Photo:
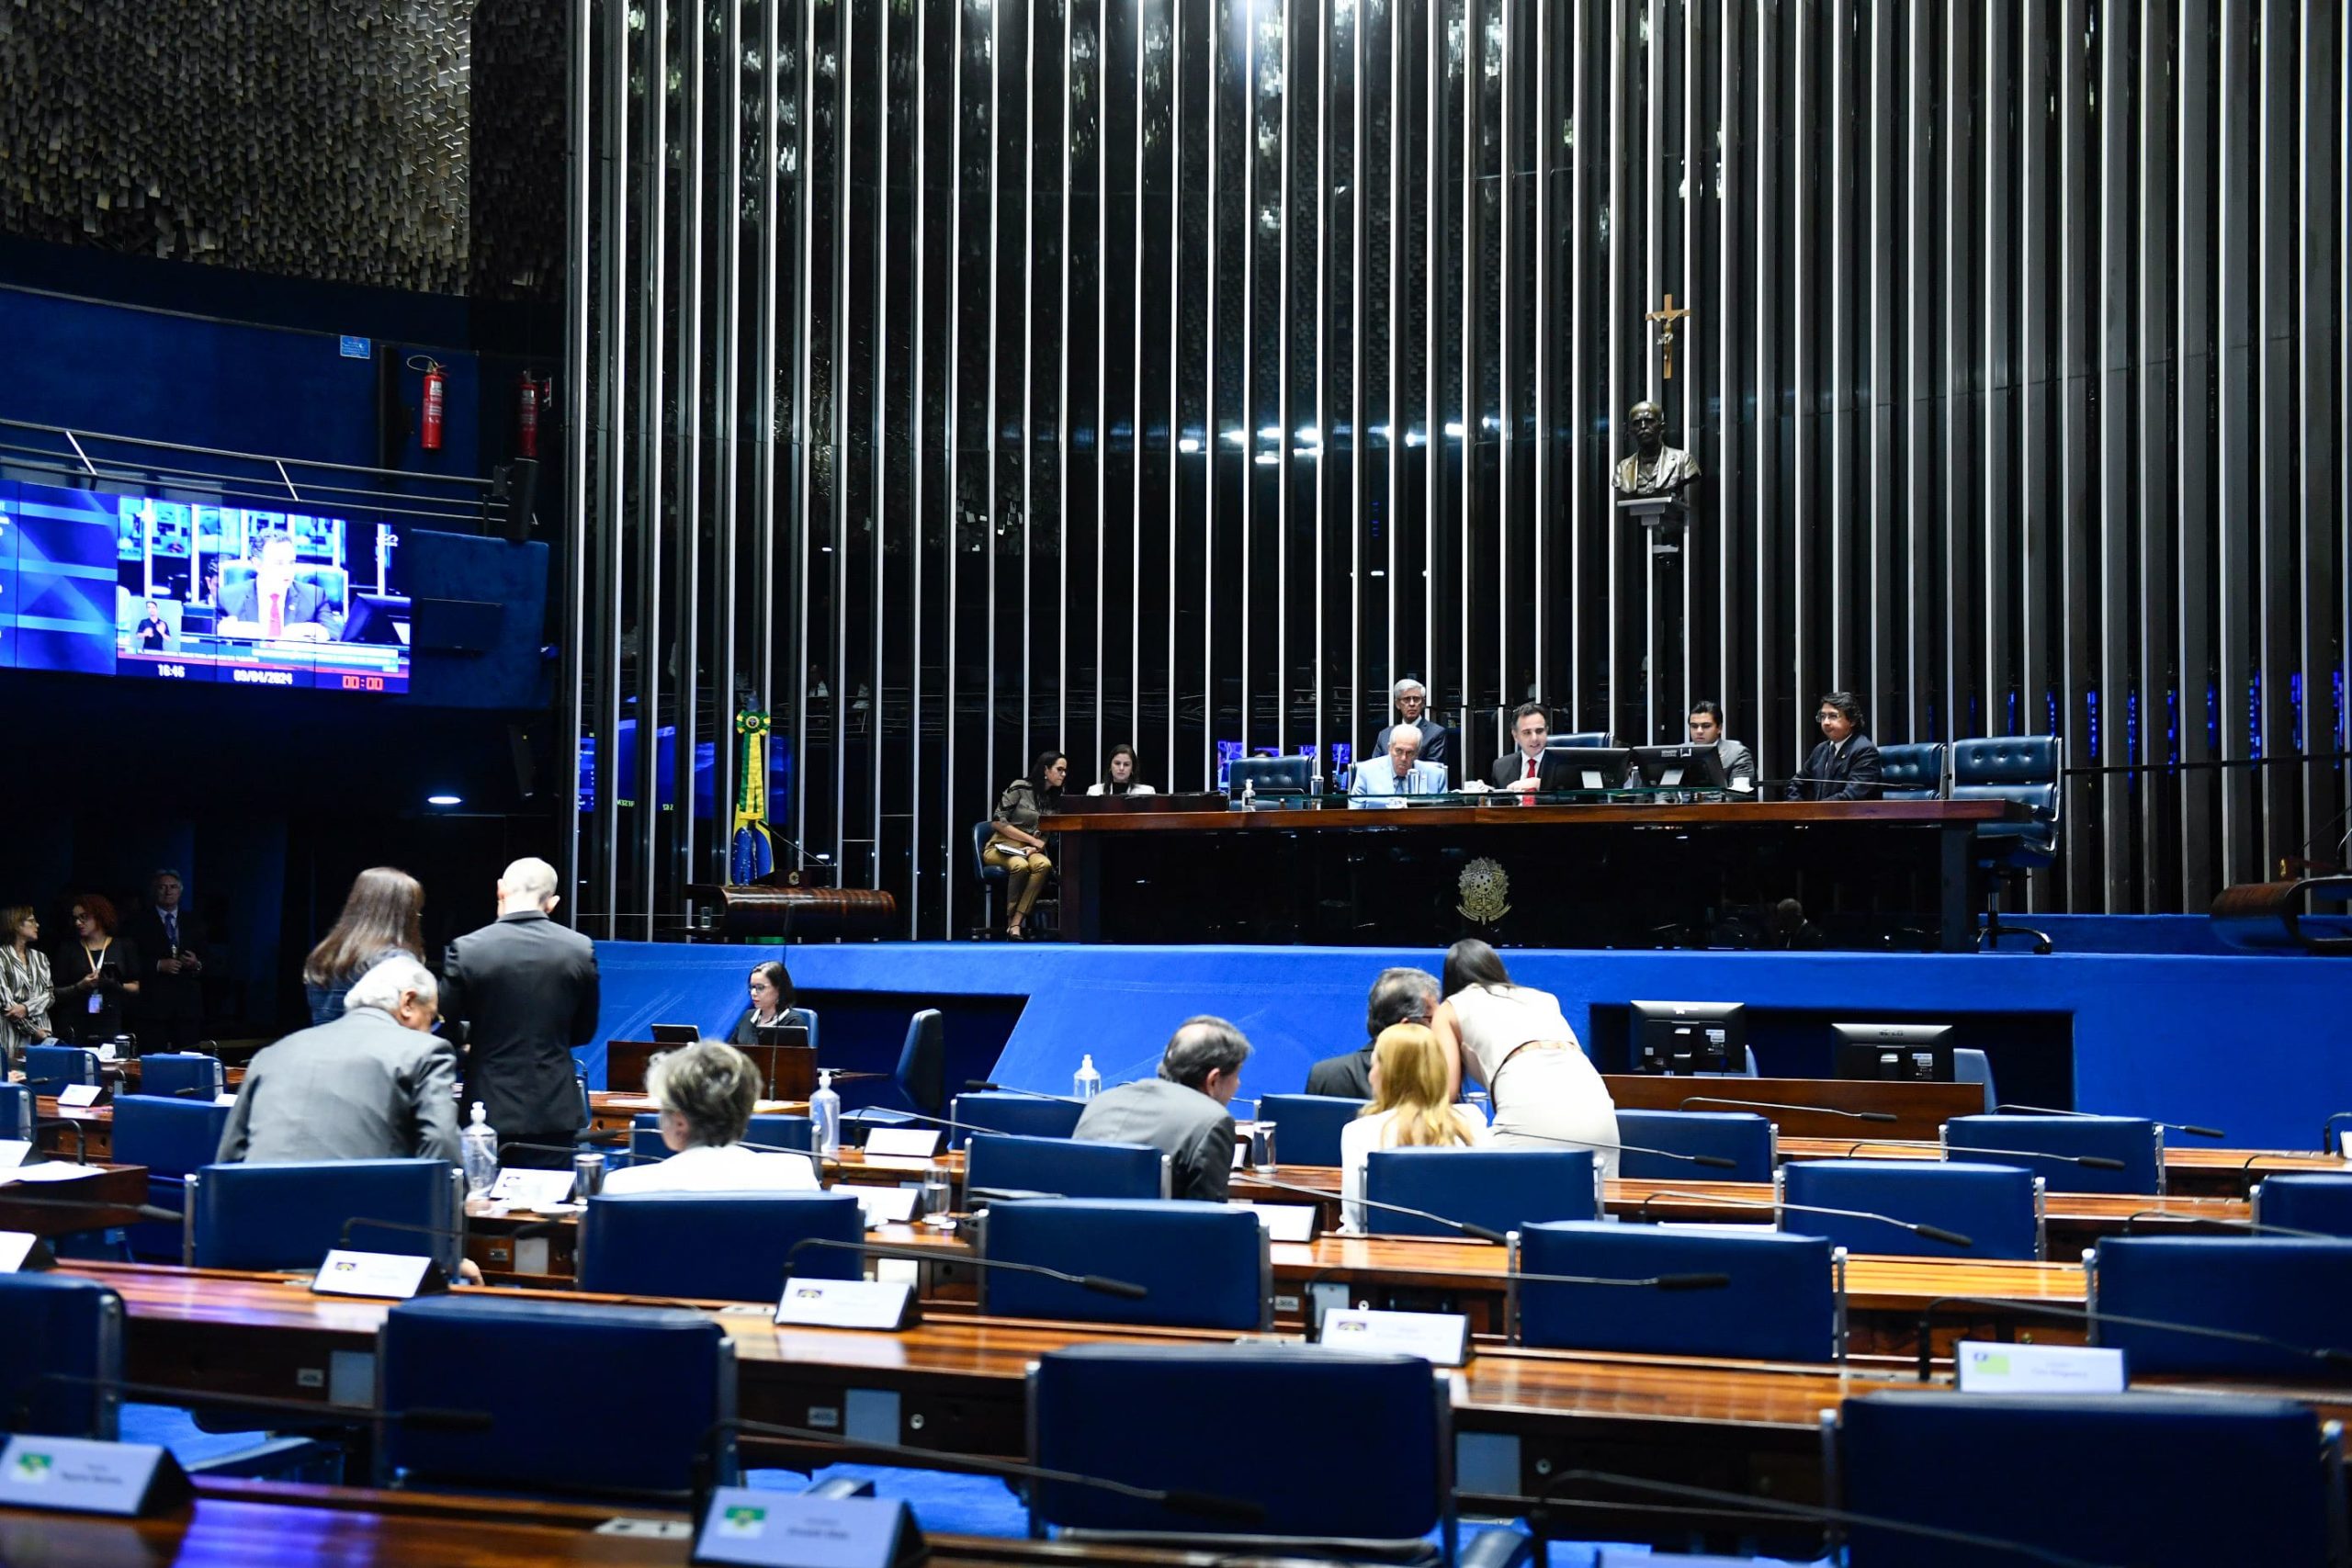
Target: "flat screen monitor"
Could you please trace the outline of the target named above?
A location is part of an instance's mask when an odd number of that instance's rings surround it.
[[[1838,1023],[1831,1025],[1837,1050],[1837,1076],[1841,1078],[1916,1081],[1950,1081],[1953,1080],[1952,1026],[1944,1024]]]
[[[1634,748],[1631,758],[1643,784],[1657,788],[1721,791],[1728,786],[1718,746],[1684,744]]]
[[[1601,790],[1623,788],[1632,768],[1633,752],[1627,748],[1548,748],[1544,759],[1557,770],[1558,787],[1575,790]]]
[[[807,1049],[809,1043],[808,1025],[800,1022],[786,1022],[769,1025],[761,1025],[756,1027],[757,1043],[763,1046]]]
[[[702,1037],[698,1027],[691,1024],[672,1024],[658,1023],[651,1025],[650,1031],[654,1043],[668,1045],[693,1045]]]
[[[1747,1050],[1744,1004],[1729,1002],[1663,1001],[1631,1001],[1634,1071],[1652,1074],[1726,1073],[1745,1071]]]

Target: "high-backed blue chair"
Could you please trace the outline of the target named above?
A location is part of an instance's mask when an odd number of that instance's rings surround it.
[[[1369,1200],[1419,1209],[1507,1233],[1531,1222],[1597,1219],[1599,1211],[1594,1156],[1590,1149],[1552,1150],[1397,1148],[1374,1151],[1368,1156],[1364,1196]],[[1366,1207],[1365,1228],[1374,1234],[1452,1236],[1459,1233],[1431,1222]]]
[[[2269,1176],[2252,1190],[2252,1218],[2256,1223],[2352,1238],[2352,1176],[2312,1172]]]
[[[2352,1242],[2298,1238],[2136,1235],[2104,1237],[2086,1257],[2093,1343],[2123,1349],[2132,1372],[2212,1373],[2345,1381],[2352,1375]],[[2264,1337],[2299,1350],[2109,1321],[2118,1316],[2166,1321]],[[2334,1361],[2310,1354],[2320,1349],[2338,1352]]]
[[[1926,1224],[1967,1236],[1974,1245],[1961,1248],[1875,1219],[1791,1212],[1781,1215],[1781,1230],[1825,1238],[1854,1254],[2034,1260],[2043,1257],[2042,1184],[2031,1172],[2012,1165],[1905,1160],[1803,1160],[1784,1164],[1779,1175],[1781,1201],[1789,1204],[1882,1214],[1910,1224]]]
[[[1642,1179],[1714,1179],[1768,1183],[1773,1179],[1777,1159],[1777,1129],[1769,1118],[1749,1112],[1641,1111],[1620,1110],[1616,1114],[1619,1141],[1628,1145],[1644,1145],[1674,1153],[1713,1156],[1735,1161],[1732,1170],[1695,1167],[1689,1162],[1639,1153],[1629,1147],[1620,1157],[1620,1178]]]
[[[862,1208],[849,1191],[733,1193],[662,1192],[603,1195],[590,1199],[579,1227],[578,1288],[590,1292],[774,1303],[782,1295],[787,1256],[796,1243],[811,1238],[857,1245],[863,1238]],[[855,1279],[863,1272],[858,1255],[834,1247],[808,1247],[790,1258],[795,1275],[826,1279]]]
[[[1141,1300],[1122,1299],[1055,1280],[1008,1269],[979,1269],[980,1310],[990,1314],[1259,1332],[1272,1325],[1272,1274],[1266,1229],[1250,1211],[1191,1201],[1035,1201],[993,1205],[979,1226],[979,1248],[984,1258],[1040,1265],[1070,1273],[1094,1275],[1140,1285],[1149,1292]]]
[[[1949,794],[1951,784],[1950,749],[1940,742],[1879,745],[1882,779],[1882,798],[1898,800],[1928,800],[1941,798]]]
[[[1981,1049],[1956,1047],[1952,1050],[1953,1078],[1955,1082],[1982,1084],[1984,1090],[1984,1112],[1991,1113],[1999,1102],[1994,1077],[1987,1054]]]
[[[24,1051],[25,1085],[38,1094],[55,1096],[64,1085],[95,1085],[101,1082],[100,1061],[96,1051],[81,1047],[60,1045],[28,1045]]]
[[[1071,1135],[1085,1107],[1082,1100],[991,1091],[975,1091],[956,1096],[951,1105],[948,1119],[987,1131],[1023,1136],[1066,1138]],[[951,1134],[951,1146],[962,1146],[971,1134],[958,1131]]]
[[[1314,792],[1314,761],[1306,756],[1284,757],[1250,757],[1237,759],[1229,765],[1226,793],[1230,799],[1240,799],[1247,786],[1254,785],[1254,796],[1283,795],[1306,795]]]
[[[122,1364],[123,1302],[114,1289],[95,1281],[58,1274],[0,1274],[0,1430],[113,1440],[116,1434]],[[95,1384],[44,1379],[51,1371],[96,1381]]]
[[[140,1057],[140,1092],[146,1095],[209,1100],[225,1091],[225,1069],[220,1058],[200,1053],[153,1053]]]
[[[1573,732],[1549,735],[1546,744],[1546,750],[1578,749],[1606,749],[1614,747],[1617,743],[1612,731]]]
[[[30,1087],[19,1084],[0,1084],[0,1137],[30,1143],[35,1137],[36,1103],[37,1096]]]
[[[751,1116],[743,1141],[775,1148],[813,1149],[813,1126],[810,1117],[802,1114],[766,1113]],[[671,1152],[659,1134],[659,1113],[639,1113],[632,1118],[628,1153],[630,1164],[657,1163],[670,1156]]]
[[[1978,934],[1980,946],[1996,949],[2004,935],[2032,936],[2039,954],[2052,951],[2048,934],[2001,921],[1998,892],[2003,879],[2021,883],[2028,873],[2052,865],[2057,855],[2062,827],[2063,779],[2065,758],[2063,736],[2027,736],[1962,739],[1952,746],[1951,798],[1957,800],[2004,800],[2026,805],[2032,814],[2027,822],[1979,824],[1974,835],[1976,866],[1992,874],[1987,885],[1986,923]]]
[[[2155,1195],[2165,1192],[2163,1130],[2159,1123],[2139,1118],[2087,1115],[2067,1117],[1988,1114],[1957,1117],[1942,1125],[1942,1143],[1951,1155],[1972,1162],[2019,1165],[2042,1178],[2049,1191],[2099,1192]],[[2098,1169],[2075,1163],[2068,1157],[2035,1158],[2036,1155],[2101,1157],[2123,1162],[2122,1170]]]
[[[2307,1404],[2252,1397],[2211,1398],[2143,1392],[2114,1396],[1973,1395],[1890,1392],[1847,1399],[1826,1431],[1833,1504],[1856,1516],[2014,1542],[2073,1561],[2150,1568],[2204,1568],[2210,1564],[2320,1564],[2339,1561],[2344,1495],[2337,1439]],[[1956,1568],[2037,1560],[2015,1551],[1857,1522],[1849,1538],[1851,1568]]]
[[[714,1482],[730,1484],[738,1476],[733,1435],[712,1430],[735,1414],[733,1349],[714,1317],[693,1310],[538,1301],[525,1296],[469,1292],[403,1301],[389,1311],[378,1340],[378,1403],[389,1411],[428,1409],[486,1414],[486,1430],[452,1430],[443,1424],[388,1422],[379,1459],[379,1483],[605,1495],[679,1496],[695,1487],[698,1456],[715,1452]],[[629,1386],[647,1392],[616,1409],[611,1385],[596,1369],[625,1369]]]
[[[1374,1543],[1389,1552],[1439,1529],[1448,1562],[1455,1548],[1447,1384],[1422,1359],[1385,1354],[1360,1355],[1311,1346],[1238,1345],[1091,1345],[1047,1351],[1028,1374],[1030,1443],[1036,1463],[1146,1487],[1190,1490],[1257,1504],[1266,1511],[1252,1537]],[[1086,1532],[1204,1533],[1229,1542],[1235,1525],[1096,1488],[1040,1483],[1030,1493],[1031,1534],[1041,1537],[1048,1525]],[[1235,1440],[1234,1412],[1248,1411],[1248,1441]]]
[[[982,931],[990,934],[1001,930],[1004,919],[998,913],[999,897],[1010,878],[1005,866],[989,864],[983,857],[984,849],[992,833],[992,823],[987,818],[973,824],[970,836],[969,855],[972,874],[979,885],[984,903],[985,921]]]
[[[113,1161],[147,1167],[149,1204],[184,1213],[187,1176],[214,1162],[231,1110],[206,1100],[172,1099],[144,1093],[117,1096],[110,1135]],[[183,1244],[179,1226],[150,1220],[130,1226],[128,1238],[134,1258],[176,1262]]]
[[[463,1255],[463,1174],[458,1168],[440,1159],[399,1159],[208,1165],[187,1177],[183,1261],[192,1267],[236,1269],[314,1269],[333,1247],[431,1258],[454,1273]],[[432,1228],[435,1235],[349,1222],[377,1220]]]
[[[936,1008],[918,1010],[910,1019],[894,1077],[916,1111],[933,1116],[940,1114],[945,1102],[945,1052],[943,1014]]]
[[[1511,1330],[1517,1342],[1539,1347],[1809,1362],[1840,1359],[1844,1354],[1843,1252],[1823,1238],[1738,1226],[1664,1227],[1600,1222],[1525,1225],[1511,1265],[1513,1271],[1611,1279],[1648,1279],[1664,1275],[1721,1273],[1731,1278],[1726,1289],[1678,1291],[1522,1280],[1512,1285]]]
[[[1369,1102],[1342,1097],[1302,1094],[1268,1094],[1257,1101],[1257,1120],[1277,1124],[1275,1156],[1279,1164],[1334,1167],[1340,1165],[1340,1139],[1347,1125],[1359,1118]]]
[[[1170,1160],[1155,1147],[1140,1145],[997,1134],[974,1134],[967,1148],[967,1188],[1077,1199],[1165,1199],[1171,1190]]]

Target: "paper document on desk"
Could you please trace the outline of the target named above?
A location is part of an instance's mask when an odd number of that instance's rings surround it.
[[[7,1170],[0,1170],[0,1184],[25,1182],[57,1182],[76,1180],[97,1174],[96,1168],[71,1163],[52,1161],[22,1166]]]
[[[24,1164],[34,1146],[30,1142],[22,1140],[0,1140],[0,1170],[12,1169]]]

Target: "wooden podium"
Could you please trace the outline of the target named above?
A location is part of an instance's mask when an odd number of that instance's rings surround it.
[[[761,1100],[805,1100],[812,1094],[817,1078],[816,1049],[804,1046],[753,1044],[735,1046],[750,1058],[761,1075]],[[607,1044],[606,1089],[616,1092],[644,1092],[646,1066],[653,1055],[676,1047],[648,1042],[612,1040]]]

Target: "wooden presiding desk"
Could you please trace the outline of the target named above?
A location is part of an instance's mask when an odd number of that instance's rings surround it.
[[[1872,948],[1898,931],[1916,945],[1969,952],[1975,941],[1973,834],[1982,824],[2027,819],[2025,807],[2010,801],[1961,800],[1787,803],[1744,799],[1673,805],[1659,792],[1573,800],[1498,794],[1446,795],[1389,807],[1327,796],[1259,810],[1156,808],[1068,803],[1039,826],[1058,838],[1062,934],[1080,942],[1428,946],[1476,933],[1503,945],[1549,947],[1676,946],[1733,940],[1710,911],[1766,908],[1793,896],[1834,944]],[[1199,874],[1213,863],[1247,873],[1242,882]]]

